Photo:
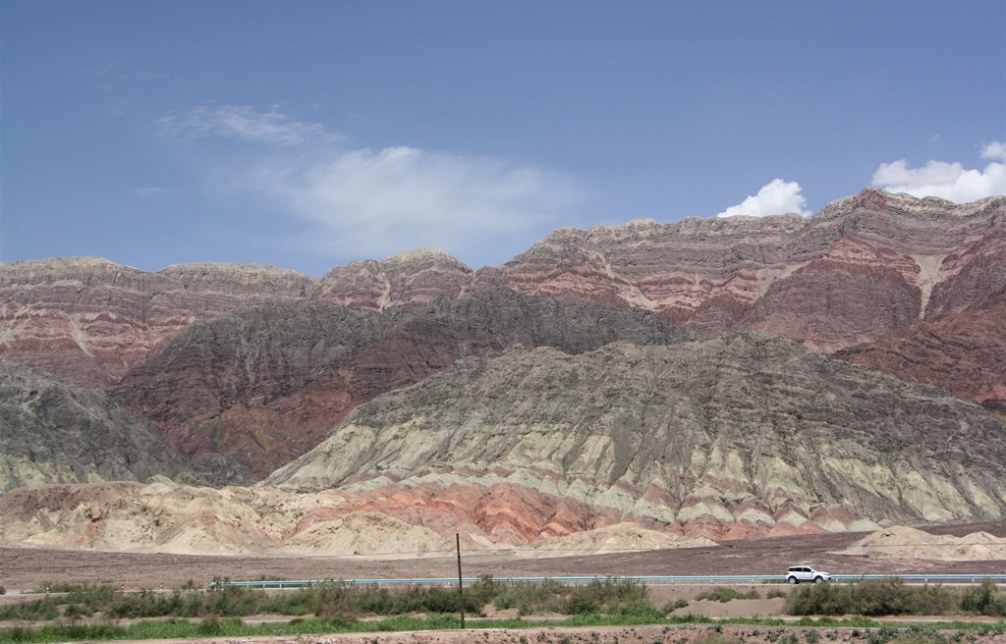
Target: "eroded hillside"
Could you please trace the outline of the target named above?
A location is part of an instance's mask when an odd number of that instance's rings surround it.
[[[615,339],[644,344],[664,344],[694,337],[694,333],[661,320],[649,312],[523,296],[506,289],[490,287],[459,298],[443,298],[419,307],[369,312],[322,302],[284,302],[257,306],[208,322],[197,324],[128,373],[114,391],[114,398],[155,424],[179,452],[190,459],[206,453],[228,454],[263,476],[318,444],[348,411],[382,393],[421,381],[463,357],[495,355],[509,349],[548,346],[572,353],[595,349]]]
[[[381,396],[356,410],[316,449],[273,474],[266,484],[301,490],[339,488],[399,516],[431,525],[439,521],[468,522],[528,538],[570,532],[625,519],[652,522],[683,533],[734,536],[813,530],[865,529],[882,521],[945,522],[1005,515],[1006,426],[976,405],[955,400],[938,389],[912,385],[848,363],[831,360],[780,338],[744,334],[665,346],[640,346],[617,342],[583,355],[570,355],[548,349],[468,359],[416,385]]]

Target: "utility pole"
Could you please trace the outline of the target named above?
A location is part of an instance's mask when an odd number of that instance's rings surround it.
[[[456,548],[457,552],[458,574],[459,607],[460,613],[460,625],[461,629],[465,629],[464,601],[463,596],[462,570],[461,565],[460,542],[459,533],[456,533]]]

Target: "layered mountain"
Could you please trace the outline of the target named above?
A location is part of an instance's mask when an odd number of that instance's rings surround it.
[[[418,382],[465,356],[491,356],[512,348],[554,347],[566,353],[584,352],[618,340],[644,344],[665,344],[695,337],[694,333],[661,320],[648,312],[524,296],[505,289],[491,287],[459,298],[442,298],[423,306],[368,312],[313,300],[258,305],[209,322],[196,324],[126,374],[112,394],[120,403],[154,423],[178,452],[190,458],[209,452],[228,454],[263,476],[318,444],[338,421],[358,405],[388,391]]]
[[[315,299],[367,310],[382,310],[389,307],[412,306],[427,303],[439,297],[461,295],[472,288],[474,271],[448,254],[438,250],[420,249],[394,255],[380,262],[374,260],[355,262],[343,267],[337,267],[327,273],[316,285],[312,295]]]
[[[0,355],[14,361],[42,368],[78,384],[110,387],[156,348],[196,322],[216,318],[261,301],[316,300],[376,311],[402,306],[420,306],[442,296],[457,296],[488,285],[501,285],[523,293],[653,310],[666,319],[695,326],[711,337],[724,331],[759,330],[795,339],[820,352],[850,351],[841,357],[920,382],[935,384],[993,410],[1006,408],[1002,390],[1004,332],[994,322],[1002,315],[1003,267],[1006,257],[1006,197],[995,197],[968,204],[869,190],[831,203],[815,216],[689,218],[669,225],[641,219],[621,226],[558,230],[506,264],[474,271],[440,251],[412,251],[380,261],[352,262],[315,281],[292,271],[263,266],[180,265],[153,274],[95,259],[61,259],[0,264]]]
[[[195,264],[171,266],[153,274],[98,258],[61,258],[0,264],[0,355],[15,362],[38,367],[78,385],[105,387],[117,381],[129,367],[143,359],[155,346],[173,337],[198,320],[211,319],[261,300],[280,300],[306,297],[314,286],[312,280],[294,271],[259,265]]]
[[[358,511],[378,508],[394,517],[436,529],[448,524],[485,532],[497,540],[518,541],[594,528],[629,520],[684,534],[730,537],[822,530],[865,529],[883,522],[947,522],[1006,516],[1006,425],[973,404],[953,399],[940,389],[909,384],[886,375],[816,354],[790,341],[762,335],[728,334],[716,339],[659,346],[616,343],[577,356],[546,348],[465,359],[417,384],[378,397],[350,414],[321,445],[273,474],[265,484],[300,491],[336,488],[355,498],[347,506]]]
[[[868,190],[831,204],[813,217],[697,219],[558,230],[506,264],[473,271],[443,252],[423,250],[336,268],[319,280],[268,266],[180,265],[149,273],[90,257],[0,264],[0,355],[13,363],[0,363],[0,492],[19,485],[146,479],[158,473],[196,484],[245,483],[274,471],[264,490],[199,490],[171,484],[103,484],[28,489],[0,496],[3,511],[19,517],[0,538],[16,543],[199,550],[221,543],[247,544],[248,551],[342,542],[367,525],[435,544],[459,529],[483,544],[522,543],[631,522],[675,535],[728,537],[876,527],[881,524],[975,520],[1006,516],[1006,326],[1006,196],[963,205]],[[244,520],[269,524],[262,534],[231,529]],[[93,493],[122,503],[84,502]]]
[[[950,276],[934,287],[924,319],[906,329],[893,332],[871,343],[848,348],[835,354],[839,358],[892,373],[906,379],[940,386],[961,398],[980,402],[992,413],[1006,420],[1006,273],[1006,228],[993,227],[985,236],[961,252],[947,257],[942,266]]]
[[[0,494],[15,487],[59,483],[79,483],[109,480],[143,480],[158,474],[179,477],[198,483],[218,483],[223,479],[242,480],[242,470],[230,464],[223,457],[211,457],[194,466],[187,466],[171,455],[160,441],[151,434],[143,423],[109,399],[103,392],[84,389],[64,383],[43,372],[0,360]]]

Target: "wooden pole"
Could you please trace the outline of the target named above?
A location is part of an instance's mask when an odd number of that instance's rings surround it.
[[[460,625],[461,629],[465,629],[464,601],[463,594],[461,559],[460,548],[460,540],[459,533],[456,533],[456,548],[457,552],[458,574],[459,607],[460,611]]]

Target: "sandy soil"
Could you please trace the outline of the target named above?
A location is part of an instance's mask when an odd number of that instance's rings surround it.
[[[867,533],[834,533],[725,542],[723,546],[546,558],[538,556],[523,558],[516,554],[462,554],[464,576],[583,575],[614,576],[627,575],[782,574],[790,564],[808,563],[833,573],[931,573],[952,572],[1001,573],[1006,569],[1005,561],[931,561],[837,554],[865,537]],[[203,587],[215,577],[238,579],[283,579],[453,577],[458,573],[455,556],[410,559],[350,557],[243,557],[121,553],[11,548],[0,548],[0,584],[10,590],[40,588],[46,583],[106,583],[131,589],[181,586],[188,581]],[[981,530],[1000,537],[1006,536],[1006,522],[927,528],[931,533],[963,535]]]
[[[958,561],[1006,560],[1006,539],[983,531],[974,532],[960,537],[952,535],[938,535],[906,526],[895,526],[879,530],[858,541],[840,554],[862,555],[878,558],[912,557],[917,559]]]

